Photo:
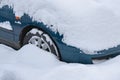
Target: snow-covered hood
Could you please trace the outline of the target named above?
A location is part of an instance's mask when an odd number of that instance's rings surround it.
[[[113,47],[114,47],[120,44],[120,5],[119,7],[120,1],[118,0],[19,0],[21,1],[15,0],[2,0],[0,7],[1,7],[5,5],[9,5],[14,8],[15,15],[20,16],[21,16],[25,13],[29,14],[33,19],[34,20],[41,21],[48,25],[55,25],[51,29],[55,31],[57,30],[62,34],[64,34],[64,37],[63,42],[64,42],[69,45],[75,46],[83,50],[92,51],[90,52],[106,49]]]

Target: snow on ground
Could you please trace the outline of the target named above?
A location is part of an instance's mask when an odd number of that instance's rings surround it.
[[[120,68],[119,70],[120,64],[120,56],[119,56],[115,58],[99,64],[88,65],[71,63],[72,64],[68,63],[70,64],[63,62],[59,61],[55,56],[50,53],[44,51],[32,45],[27,45],[22,48],[21,49],[17,51],[10,48],[4,45],[0,44],[0,80],[120,80],[120,75],[119,77],[120,72]]]
[[[120,40],[119,36],[120,32],[120,1],[118,0],[22,0],[18,2],[17,0],[2,0],[0,7],[4,6],[5,5],[10,5],[14,10],[16,16],[21,16],[25,13],[29,14],[33,19],[34,20],[41,21],[48,25],[54,25],[51,29],[55,31],[57,30],[62,34],[64,34],[64,38],[63,40],[66,44],[70,45],[75,46],[85,51],[89,51],[92,53],[95,51],[106,49],[113,47],[115,47],[120,44]],[[23,3],[28,3],[26,4]]]

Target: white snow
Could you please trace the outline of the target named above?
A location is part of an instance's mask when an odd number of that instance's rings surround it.
[[[53,25],[55,26],[51,27],[52,30],[57,31],[57,30],[62,34],[64,34],[64,37],[63,42],[64,42],[69,45],[75,46],[83,50],[88,53],[88,50],[91,55],[95,51],[106,49],[113,47],[115,47],[120,44],[120,40],[119,36],[120,32],[120,1],[118,0],[34,0],[20,0],[19,2],[16,0],[2,0],[0,7],[1,7],[7,4],[8,5],[12,7],[13,7],[14,11],[16,16],[21,16],[25,13],[29,14],[33,19],[34,20],[41,21],[48,25]]]
[[[88,65],[80,64],[73,64],[61,62],[53,55],[50,53],[44,51],[32,45],[27,45],[20,49],[21,50],[16,51],[4,45],[0,44],[0,80],[120,80],[120,75],[119,77],[120,72],[120,68],[119,70],[120,64],[120,56],[119,56],[115,58],[99,64]]]
[[[0,27],[10,30],[13,30],[11,25],[9,21],[4,21],[6,22],[1,22],[0,25]]]
[[[34,19],[32,20],[42,21],[47,24],[49,25],[53,24],[54,25],[51,29],[55,31],[55,30],[59,30],[62,35],[63,32],[64,36],[64,37],[63,41],[68,44],[71,45],[76,46],[86,51],[92,52],[97,50],[108,49],[108,48],[117,46],[120,42],[119,33],[120,35],[120,26],[119,28],[120,22],[119,24],[120,18],[120,11],[119,7],[120,1],[116,0],[85,0],[87,1],[79,0],[35,0],[37,1],[31,0],[22,0],[18,2],[19,1],[13,0],[2,0],[2,4],[0,4],[1,7],[6,4],[7,4],[11,5],[14,9],[16,15],[18,16],[22,16],[24,12],[29,14]],[[118,56],[112,59],[103,62],[98,64],[86,65],[82,64],[68,63],[62,62],[57,59],[57,57],[50,53],[42,50],[30,44],[25,46],[19,50],[17,51],[11,48],[4,45],[0,44],[0,80],[120,80],[120,68],[119,70],[120,64],[120,56]],[[10,27],[10,23],[9,22],[5,22],[5,24],[1,23],[0,24],[1,25],[6,27],[3,27],[12,30]],[[35,29],[30,32],[35,33],[37,32]],[[23,4],[26,3],[28,4]]]

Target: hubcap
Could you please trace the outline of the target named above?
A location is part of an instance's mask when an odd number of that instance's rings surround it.
[[[51,52],[51,50],[49,46],[45,40],[41,37],[36,36],[32,36],[30,40],[27,42],[30,44],[32,44],[44,50]]]

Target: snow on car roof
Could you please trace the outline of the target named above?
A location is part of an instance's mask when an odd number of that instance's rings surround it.
[[[16,0],[2,0],[0,7],[1,6],[8,5],[14,8],[15,15],[20,16],[21,16],[25,13],[29,14],[33,19],[34,20],[41,21],[48,25],[54,25],[52,29],[55,31],[56,30],[57,30],[62,34],[64,34],[64,37],[63,42],[64,42],[69,45],[75,46],[85,51],[89,51],[92,52],[110,48],[113,47],[114,47],[120,44],[120,6],[119,8],[120,1],[118,0],[75,0],[20,0],[19,2]]]

